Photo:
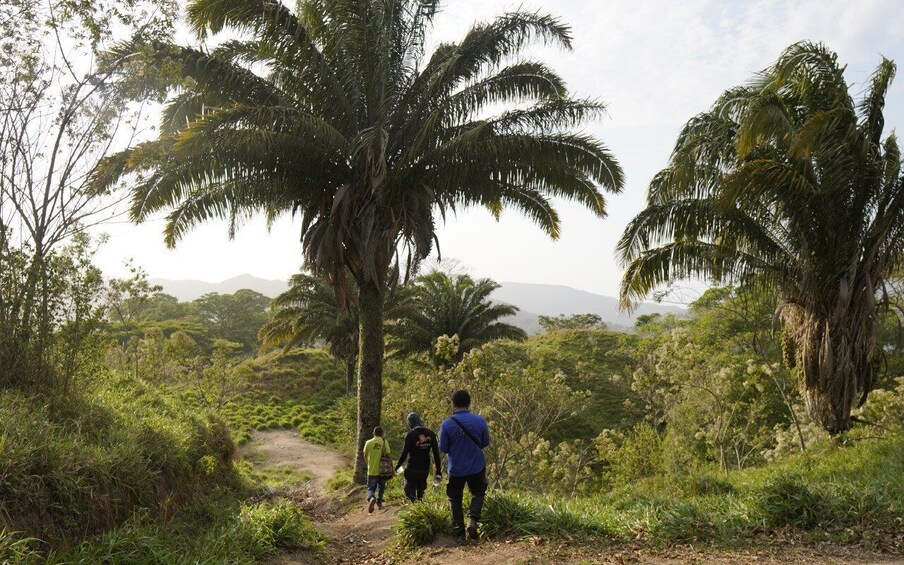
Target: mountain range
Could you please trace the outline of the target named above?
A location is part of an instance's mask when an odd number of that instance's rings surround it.
[[[506,321],[524,329],[528,334],[540,333],[539,316],[552,316],[590,313],[599,315],[609,328],[623,330],[631,327],[638,316],[652,313],[683,315],[687,312],[682,308],[664,304],[642,303],[632,313],[620,312],[616,298],[579,290],[567,286],[511,282],[504,282],[492,295],[493,300],[518,306],[520,312]],[[162,286],[164,293],[174,296],[181,301],[190,301],[208,293],[230,294],[240,289],[250,289],[272,298],[288,289],[287,281],[262,279],[249,274],[244,274],[218,283],[211,283],[195,280],[150,279],[150,283]]]

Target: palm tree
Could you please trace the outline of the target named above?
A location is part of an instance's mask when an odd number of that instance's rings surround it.
[[[335,360],[343,363],[346,371],[346,394],[353,394],[354,380],[358,349],[358,331],[359,321],[355,307],[342,307],[333,290],[323,278],[304,273],[291,276],[289,289],[272,300],[269,306],[273,315],[270,321],[260,329],[258,336],[265,348],[283,346],[287,349],[321,342],[325,342]]]
[[[604,112],[601,102],[569,98],[562,79],[546,65],[519,56],[527,45],[538,42],[571,48],[570,29],[553,17],[519,11],[473,27],[461,42],[440,44],[428,58],[424,48],[426,35],[439,6],[438,0],[299,0],[295,12],[277,0],[193,0],[188,7],[188,22],[200,38],[226,31],[229,38],[212,50],[155,43],[123,45],[114,55],[148,57],[156,80],[175,71],[174,95],[166,106],[158,138],[107,159],[92,179],[96,191],[111,188],[124,176],[133,176],[131,217],[138,222],[159,211],[169,210],[164,237],[171,246],[195,224],[213,218],[228,219],[233,233],[240,221],[259,211],[271,222],[286,212],[298,215],[305,262],[341,292],[349,275],[357,285],[360,320],[356,481],[366,479],[361,447],[381,418],[384,297],[401,272],[410,273],[433,249],[437,220],[466,207],[483,206],[497,217],[505,206],[522,211],[554,239],[560,234],[560,219],[550,199],[555,196],[580,202],[600,217],[606,215],[601,188],[619,192],[624,181],[621,169],[602,142],[572,129]]]
[[[438,271],[434,271],[418,278],[411,292],[411,305],[403,311],[396,323],[388,327],[390,352],[400,355],[427,355],[436,366],[460,361],[467,352],[488,342],[499,339],[525,340],[527,336],[522,329],[498,320],[505,317],[515,315],[518,311],[517,307],[505,304],[490,302],[489,295],[500,286],[490,279],[473,279],[467,275],[451,275]],[[443,336],[457,340],[457,347],[448,355],[442,355],[437,350],[437,341]]]
[[[775,318],[783,323],[783,334],[811,416],[832,434],[850,429],[852,404],[863,404],[872,385],[876,368],[877,296],[900,257],[904,232],[904,180],[901,176],[901,152],[893,132],[883,139],[885,97],[896,66],[883,58],[860,102],[853,99],[835,54],[822,45],[805,42],[792,45],[749,85],[726,91],[710,110],[689,120],[680,134],[669,163],[650,183],[647,207],[628,225],[618,248],[627,267],[620,292],[624,306],[645,295],[662,283],[694,275],[755,286],[774,292],[781,299]]]

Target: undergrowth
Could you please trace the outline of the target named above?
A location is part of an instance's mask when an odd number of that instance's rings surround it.
[[[771,466],[734,473],[728,477],[704,474],[692,479],[655,478],[598,495],[565,499],[526,492],[491,491],[486,501],[481,526],[482,535],[492,537],[544,537],[566,540],[643,541],[653,546],[677,543],[698,543],[729,546],[760,538],[767,539],[777,531],[804,542],[860,543],[868,547],[891,549],[885,544],[904,528],[904,439],[863,442],[851,447],[824,445]],[[399,543],[408,549],[428,544],[438,535],[450,533],[447,504],[439,493],[430,493],[425,503],[406,507],[399,515]]]

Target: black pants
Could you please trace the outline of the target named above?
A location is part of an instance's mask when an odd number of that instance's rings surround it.
[[[463,497],[464,487],[467,484],[471,497],[471,502],[468,517],[479,522],[488,485],[485,468],[478,473],[467,476],[450,476],[446,490],[451,506],[454,533],[464,533]]]
[[[411,502],[422,500],[426,489],[429,470],[413,470],[409,468],[405,470],[404,477],[405,481],[404,486],[404,494]]]

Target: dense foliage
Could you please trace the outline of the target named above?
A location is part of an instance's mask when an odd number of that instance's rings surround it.
[[[649,293],[661,284],[692,275],[769,290],[780,298],[775,314],[783,324],[788,365],[796,370],[810,415],[833,435],[851,428],[851,408],[862,405],[875,384],[879,364],[877,295],[883,293],[904,248],[904,177],[901,173],[901,150],[894,132],[884,137],[884,105],[897,67],[885,58],[872,76],[862,99],[855,101],[836,55],[823,45],[804,42],[790,46],[771,67],[756,76],[750,84],[726,91],[710,110],[691,119],[680,134],[669,163],[650,183],[647,207],[627,227],[618,247],[627,267],[622,286],[622,299],[626,304]]]

